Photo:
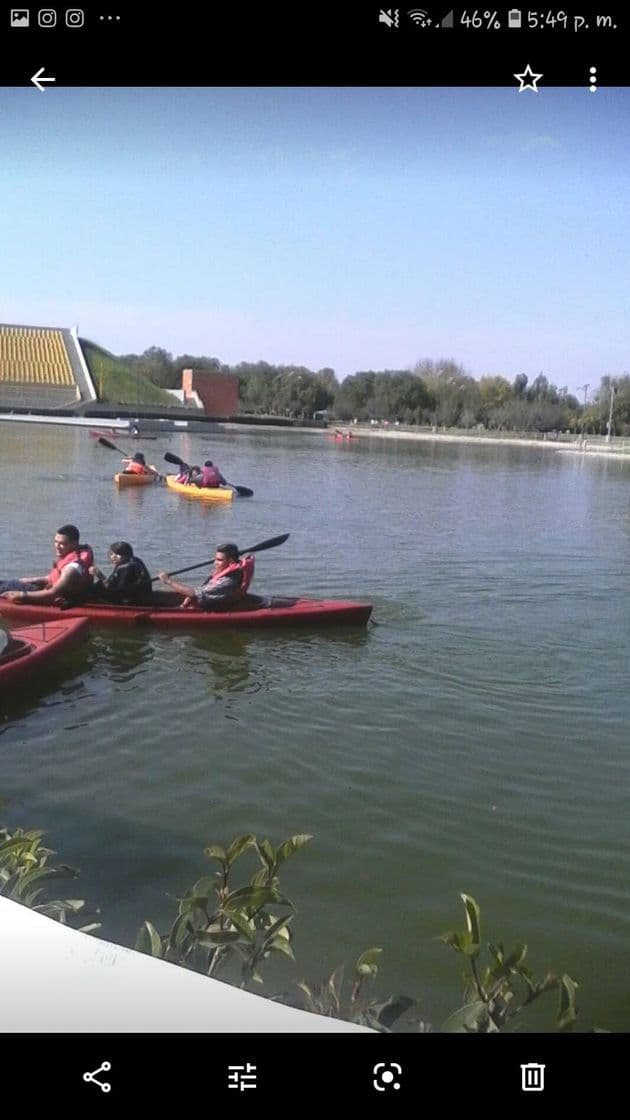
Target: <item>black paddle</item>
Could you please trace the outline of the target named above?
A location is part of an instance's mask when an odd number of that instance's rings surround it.
[[[177,465],[183,470],[189,469],[189,464],[175,454],[167,451],[164,455],[164,459],[170,463]],[[227,485],[233,489],[242,497],[253,496],[253,490],[245,486],[239,486],[228,482]]]
[[[254,546],[240,550],[238,556],[262,551],[277,547],[285,542],[291,534],[287,533],[282,535],[266,540]],[[211,559],[174,571],[168,573],[169,577],[182,574],[203,567],[209,566],[213,561]],[[152,582],[159,580],[159,577],[153,577]]]
[[[97,442],[107,448],[115,451],[126,459],[133,459],[133,456],[118,447],[104,436],[98,436]],[[162,477],[157,471],[151,471],[160,481]]]

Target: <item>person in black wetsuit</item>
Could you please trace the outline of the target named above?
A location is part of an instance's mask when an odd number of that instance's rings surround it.
[[[89,569],[95,580],[94,597],[104,599],[109,602],[122,604],[145,605],[151,602],[151,576],[143,561],[134,554],[132,546],[128,542],[118,541],[110,545],[110,558],[114,568],[107,578],[97,567]]]

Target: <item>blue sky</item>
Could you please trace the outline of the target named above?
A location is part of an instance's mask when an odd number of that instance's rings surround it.
[[[541,371],[559,387],[596,386],[603,375],[630,371],[629,89],[543,89],[518,93],[516,89],[337,88],[218,89],[0,90],[1,321],[71,327],[115,353],[140,352],[154,344],[179,353],[208,354],[230,363],[248,359],[334,369],[339,379],[360,369],[408,368],[421,358],[453,358],[474,375],[527,373],[531,381]]]

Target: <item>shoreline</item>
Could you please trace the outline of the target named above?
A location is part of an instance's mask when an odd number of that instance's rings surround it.
[[[610,444],[591,442],[606,437],[591,437],[582,443],[579,437],[573,441],[484,434],[420,431],[396,428],[365,428],[342,424],[332,429],[353,437],[352,441],[385,440],[443,443],[457,443],[486,446],[530,447],[563,453],[624,460],[630,458],[630,439],[615,436]],[[285,433],[331,437],[331,428],[292,427],[269,424],[252,425],[217,421],[198,430],[200,422],[191,417],[190,421],[172,420],[173,428],[161,432],[158,417],[144,423],[151,426],[145,435],[203,434],[211,429],[213,436],[224,432],[254,435],[258,432]],[[38,414],[0,414],[0,421],[98,429],[100,427],[127,431],[129,420],[121,417],[110,418],[105,422],[93,417],[61,417]]]

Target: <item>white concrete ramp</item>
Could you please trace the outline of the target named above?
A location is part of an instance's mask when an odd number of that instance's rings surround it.
[[[0,1032],[56,1033],[195,1032],[246,1033],[374,1033],[367,1028],[290,1008],[185,969],[71,929],[0,896],[0,981],[1,1003]]]

